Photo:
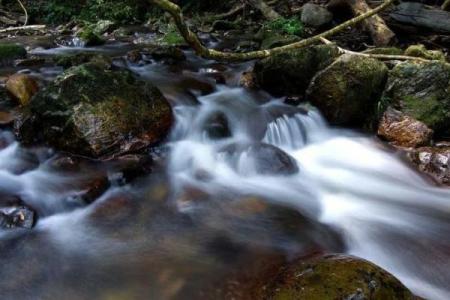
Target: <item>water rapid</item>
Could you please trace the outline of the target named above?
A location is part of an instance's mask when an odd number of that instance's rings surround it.
[[[369,260],[391,272],[416,294],[429,299],[450,299],[450,190],[437,187],[410,167],[399,153],[387,148],[373,138],[348,130],[329,127],[318,111],[311,107],[297,107],[286,105],[262,92],[245,90],[232,85],[213,85],[213,92],[205,92],[196,85],[186,86],[186,78],[210,84],[211,62],[195,61],[196,67],[187,66],[175,75],[168,67],[159,64],[127,66],[136,74],[157,84],[172,102],[176,123],[165,145],[168,149],[150,175],[131,182],[116,180],[122,175],[108,163],[88,163],[73,170],[60,169],[59,154],[44,148],[23,148],[6,129],[0,133],[0,194],[19,198],[38,212],[39,219],[34,229],[0,232],[0,292],[2,299],[115,299],[190,299],[199,297],[197,292],[257,260],[282,254],[288,257],[319,252],[346,252]],[[81,205],[85,182],[97,177],[99,172],[106,174],[110,184],[108,190],[89,206]],[[232,66],[226,71],[231,82],[246,66]],[[283,225],[292,218],[301,225],[294,228]]]

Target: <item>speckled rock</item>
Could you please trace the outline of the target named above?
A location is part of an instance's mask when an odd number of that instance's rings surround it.
[[[429,144],[433,135],[433,131],[430,129],[423,123],[403,113],[392,108],[389,108],[384,114],[380,122],[378,129],[378,135],[392,143],[393,145],[403,147],[414,147],[423,146]]]
[[[424,147],[416,149],[409,153],[409,157],[413,163],[417,166],[419,170],[429,175],[433,178],[439,183],[445,185],[450,186],[450,143],[443,143],[433,147]]]

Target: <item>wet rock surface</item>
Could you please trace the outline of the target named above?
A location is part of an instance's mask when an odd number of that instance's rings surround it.
[[[36,220],[35,219],[35,213],[31,210],[25,207],[9,207],[5,208],[0,208],[0,228],[4,229],[21,228],[31,229],[34,225]]]
[[[433,147],[423,147],[412,150],[409,154],[409,157],[413,163],[417,166],[419,170],[429,175],[433,178],[439,183],[450,187],[450,143],[443,143]]]
[[[16,123],[18,134],[22,141],[28,144],[43,142],[60,150],[71,152],[97,158],[102,158],[116,156],[129,152],[137,151],[162,140],[170,128],[172,121],[172,113],[171,108],[159,90],[149,83],[140,82],[127,72],[105,70],[94,64],[86,64],[68,70],[45,89],[38,93],[23,113],[22,119]]]
[[[397,65],[389,74],[389,78],[383,95],[384,101],[390,103],[396,108],[424,123],[438,135],[448,133],[450,129],[450,92],[450,65],[442,62],[434,61],[428,62],[404,62]]]
[[[383,89],[387,75],[388,69],[382,62],[374,59],[358,56],[353,56],[349,54],[344,54],[333,63],[325,69],[319,72],[312,80],[307,92],[307,100],[320,109],[328,121],[335,125],[360,125],[367,121],[374,114],[378,101]]]
[[[315,73],[331,64],[339,54],[337,47],[332,45],[320,45],[296,50],[289,52],[275,55],[260,61],[255,64],[254,71],[257,83],[264,89],[276,95],[296,94],[300,95],[304,93]]]
[[[407,147],[413,147],[424,146],[430,143],[433,133],[425,124],[392,108],[389,108],[384,114],[380,122],[378,129],[378,135],[387,140],[396,146]]]
[[[31,99],[39,90],[39,86],[36,80],[32,77],[28,75],[24,74],[14,74],[8,78],[8,80],[6,83],[6,88],[14,97],[18,102],[20,104],[24,106],[28,105]]]
[[[343,255],[327,255],[322,257],[290,263],[276,278],[273,282],[266,287],[267,294],[263,299],[275,299],[279,300],[288,299],[309,299],[313,300],[332,299],[343,299],[400,300],[411,300],[416,299],[406,287],[397,279],[388,272],[369,262],[355,257]]]
[[[299,168],[294,158],[289,155],[280,149],[272,145],[263,143],[257,143],[249,144],[243,143],[241,144],[233,144],[225,147],[222,152],[227,154],[230,161],[234,168],[245,173],[250,173],[255,172],[259,174],[291,175],[299,172]]]

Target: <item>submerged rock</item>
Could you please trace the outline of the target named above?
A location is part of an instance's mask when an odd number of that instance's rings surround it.
[[[408,300],[417,299],[412,294],[401,282],[388,272],[369,262],[355,257],[344,255],[327,255],[325,256],[304,261],[301,260],[290,264],[282,270],[272,283],[266,286],[267,294],[262,298],[275,300],[294,299],[322,300],[325,299],[348,299],[357,300],[361,299],[382,300]]]
[[[384,101],[389,103],[396,108],[422,122],[439,134],[450,132],[450,65],[446,63],[436,61],[424,62],[413,62],[409,61],[398,64],[390,73],[386,88],[383,97]]]
[[[297,174],[299,170],[297,163],[294,158],[280,149],[272,145],[263,143],[249,143],[251,144],[242,143],[240,144],[232,144],[223,148],[223,153],[226,153],[231,163],[238,172],[250,173],[255,172],[258,174],[287,175]]]
[[[255,77],[258,84],[264,89],[276,95],[280,95],[293,94],[300,95],[304,93],[315,73],[331,64],[335,58],[339,56],[339,49],[334,45],[319,45],[300,49],[274,55],[257,62],[254,68]]]
[[[426,145],[430,143],[433,133],[425,124],[401,112],[391,108],[389,108],[384,114],[380,122],[378,129],[378,135],[386,139],[396,146],[407,147],[414,147]]]
[[[32,97],[38,92],[39,88],[38,84],[34,78],[28,75],[24,74],[15,74],[10,76],[6,84],[6,88],[14,97],[19,103],[24,106],[28,105]]]
[[[345,54],[340,57],[332,64],[314,77],[307,91],[307,100],[319,108],[329,122],[336,125],[360,125],[373,115],[378,101],[384,86],[388,70],[386,66],[381,62],[377,60],[360,56]]]
[[[307,3],[302,7],[301,20],[304,24],[313,27],[321,27],[331,22],[332,18],[333,18],[333,14],[325,8],[319,5],[311,3]]]
[[[170,129],[172,122],[172,113],[170,105],[158,89],[149,83],[136,80],[129,72],[104,70],[96,64],[86,64],[67,70],[45,89],[39,92],[24,112],[22,117],[15,125],[19,137],[25,144],[32,144],[38,142],[43,142],[59,150],[95,158],[105,158],[118,156],[130,152],[138,151],[163,139]]]

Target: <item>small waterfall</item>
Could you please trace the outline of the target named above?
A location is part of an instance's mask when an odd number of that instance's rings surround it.
[[[310,110],[306,114],[302,113],[295,114],[294,116],[289,116],[285,115],[268,124],[266,132],[263,141],[281,148],[293,150],[300,148],[311,142],[318,140],[323,134],[327,125],[325,121],[318,112],[314,110]]]

